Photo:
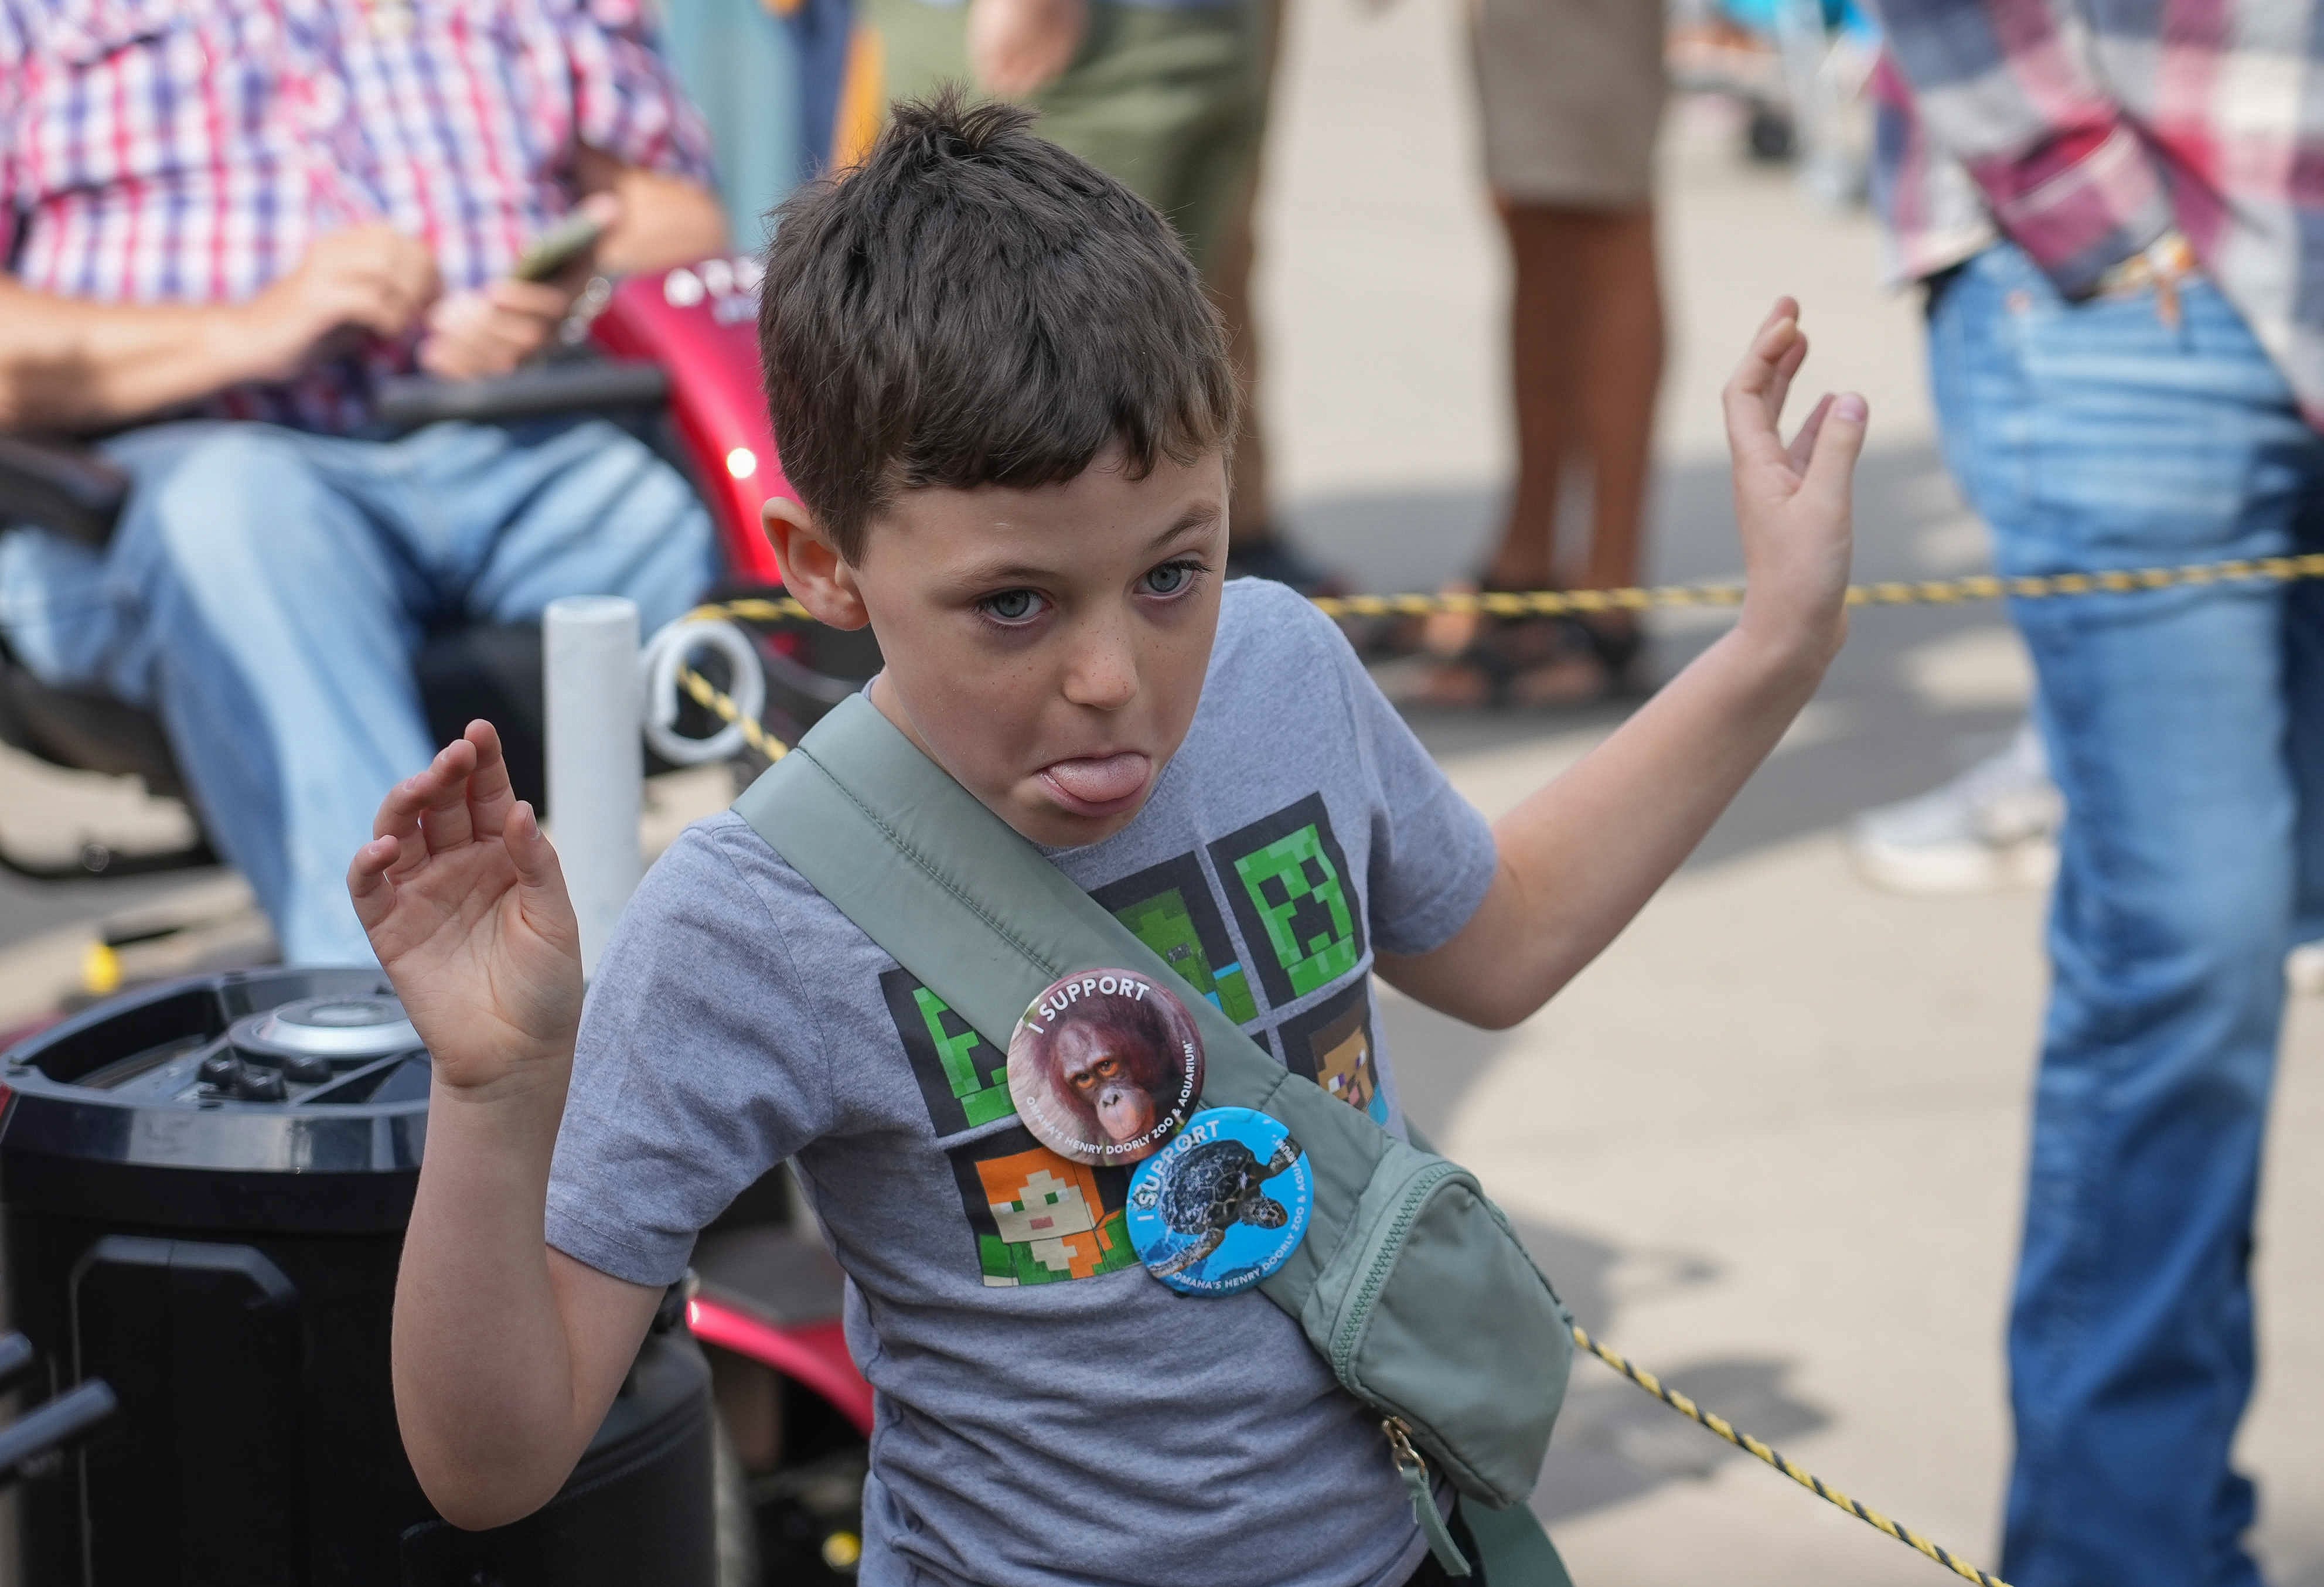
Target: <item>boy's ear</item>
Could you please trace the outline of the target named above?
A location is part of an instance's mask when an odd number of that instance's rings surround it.
[[[796,500],[779,496],[768,499],[762,506],[763,524],[781,567],[787,589],[820,622],[841,630],[858,630],[868,623],[868,614],[857,587],[853,568],[841,557],[808,509]]]

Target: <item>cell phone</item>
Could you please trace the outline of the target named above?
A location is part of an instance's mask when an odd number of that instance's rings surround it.
[[[537,237],[509,272],[514,280],[538,282],[555,277],[588,254],[607,230],[605,221],[584,210],[576,210]]]

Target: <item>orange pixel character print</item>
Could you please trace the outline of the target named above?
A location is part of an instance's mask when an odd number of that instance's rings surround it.
[[[986,1285],[1009,1287],[1089,1278],[1126,1266],[1132,1256],[1119,1209],[1107,1211],[1094,1172],[1042,1146],[977,1161],[974,1167],[995,1232],[979,1237],[981,1265]]]

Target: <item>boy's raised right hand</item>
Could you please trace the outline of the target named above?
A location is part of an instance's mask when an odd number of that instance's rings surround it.
[[[562,1086],[572,1055],[584,989],[577,925],[557,857],[529,803],[515,798],[497,734],[488,722],[476,721],[420,773],[393,788],[379,807],[374,838],[355,853],[346,879],[355,910],[410,1020],[433,1055],[437,1083],[484,1097],[543,1082]]]

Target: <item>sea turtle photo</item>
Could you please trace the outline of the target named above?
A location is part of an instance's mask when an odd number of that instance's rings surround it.
[[[1156,1277],[1166,1278],[1196,1266],[1217,1250],[1232,1226],[1242,1222],[1265,1230],[1283,1227],[1290,1216],[1283,1204],[1261,1193],[1261,1185],[1289,1168],[1302,1152],[1296,1141],[1286,1136],[1264,1165],[1243,1142],[1230,1138],[1209,1140],[1190,1148],[1172,1166],[1156,1207],[1167,1226],[1175,1234],[1195,1237],[1194,1245],[1149,1269]]]

